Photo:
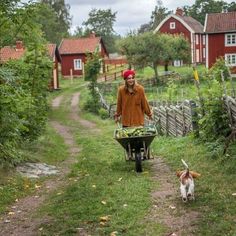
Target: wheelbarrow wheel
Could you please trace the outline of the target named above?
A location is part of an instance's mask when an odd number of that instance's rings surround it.
[[[136,172],[142,172],[142,156],[140,152],[139,153],[135,153],[135,162]]]

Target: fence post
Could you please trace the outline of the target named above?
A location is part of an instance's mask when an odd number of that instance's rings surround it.
[[[191,100],[190,99],[190,104],[189,102],[191,111],[192,127],[193,131],[196,137],[199,137],[199,133],[198,122],[197,123],[198,119],[198,114],[196,110],[197,106],[195,101]]]

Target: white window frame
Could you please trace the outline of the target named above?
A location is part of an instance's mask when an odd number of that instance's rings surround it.
[[[170,29],[175,29],[176,27],[175,22],[170,22]]]
[[[80,59],[74,59],[74,70],[82,70],[82,60]]]
[[[196,62],[199,63],[200,61],[200,50],[198,49],[196,49]]]
[[[225,61],[227,66],[236,66],[236,54],[225,54]]]
[[[199,43],[199,35],[197,34],[195,35],[196,45],[200,44]]]
[[[206,58],[206,48],[203,48],[203,58]]]
[[[203,35],[203,45],[207,44],[206,43],[206,37],[207,36]]]
[[[233,34],[225,34],[225,46],[236,46],[236,33],[231,33]]]

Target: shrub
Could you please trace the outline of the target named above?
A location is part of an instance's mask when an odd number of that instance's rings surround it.
[[[109,114],[107,110],[103,108],[100,108],[99,111],[99,115],[102,119],[106,119],[109,118]]]

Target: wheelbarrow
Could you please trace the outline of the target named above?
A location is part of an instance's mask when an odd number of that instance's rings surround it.
[[[118,141],[125,150],[125,156],[127,161],[131,160],[135,162],[135,166],[136,172],[142,172],[142,161],[146,160],[151,159],[150,149],[150,145],[154,139],[157,135],[157,131],[155,126],[152,126],[152,133],[145,133],[145,135],[139,134],[137,135],[139,136],[118,137],[117,133],[121,128],[115,130],[114,134],[114,138]],[[135,127],[131,127],[129,128],[123,128],[126,129],[135,129]],[[147,127],[150,128],[150,127],[151,126]]]

